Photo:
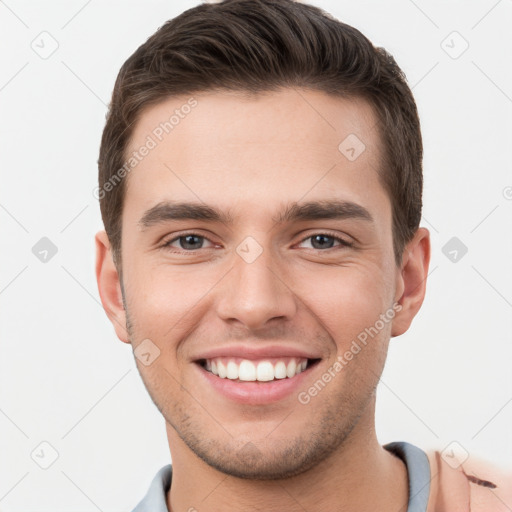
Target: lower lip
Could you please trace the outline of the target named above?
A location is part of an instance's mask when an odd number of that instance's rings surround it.
[[[233,401],[243,404],[258,405],[273,403],[288,397],[293,394],[297,394],[298,390],[303,387],[305,379],[307,379],[312,369],[308,367],[307,369],[291,378],[277,379],[265,382],[253,381],[237,381],[225,378],[221,378],[203,368],[200,364],[194,363],[202,376],[206,381],[206,383],[222,395]]]

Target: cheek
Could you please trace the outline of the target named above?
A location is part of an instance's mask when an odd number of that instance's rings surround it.
[[[330,283],[322,294],[316,287],[316,293],[309,295],[310,304],[323,328],[328,332],[334,341],[336,353],[332,355],[331,365],[338,363],[339,374],[335,370],[336,383],[331,392],[349,408],[370,396],[376,385],[385,363],[394,311],[390,306],[390,288],[383,279],[382,272],[372,272],[367,268],[338,269],[333,277],[326,281]]]
[[[381,269],[366,267],[341,267],[336,269],[332,268],[322,276],[310,274],[307,279],[302,278],[299,292],[304,302],[312,311],[318,320],[333,338],[338,346],[338,351],[343,351],[359,336],[364,339],[364,334],[369,328],[373,334],[376,325],[380,337],[386,337],[390,327],[390,321],[383,324],[379,321],[380,315],[386,312],[390,307],[391,291]]]
[[[204,305],[209,292],[213,289],[219,280],[219,276],[206,267],[193,266],[172,268],[163,264],[152,266],[133,264],[125,273],[126,291],[130,315],[136,319],[135,330],[140,335],[162,340],[174,337],[178,331],[182,331],[192,321],[197,321],[196,316]]]

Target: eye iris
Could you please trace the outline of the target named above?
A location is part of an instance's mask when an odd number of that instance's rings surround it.
[[[180,244],[183,249],[196,249],[201,248],[202,244],[202,237],[201,237],[194,235],[188,235],[180,237]]]
[[[330,236],[326,235],[316,235],[312,237],[312,244],[314,248],[330,248],[332,247],[334,242],[334,238]],[[315,247],[315,243],[319,245],[319,247]]]

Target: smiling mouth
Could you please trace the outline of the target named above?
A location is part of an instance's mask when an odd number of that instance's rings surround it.
[[[319,363],[320,359],[313,359],[294,357],[287,357],[256,360],[228,357],[218,357],[210,359],[203,359],[196,361],[204,370],[220,378],[241,382],[268,382],[285,379],[291,379],[297,375],[306,371]]]

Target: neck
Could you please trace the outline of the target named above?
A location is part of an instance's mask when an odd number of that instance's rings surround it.
[[[202,510],[206,509],[212,512],[232,512],[251,509],[272,512],[295,512],[328,510],[339,512],[375,510],[390,511],[406,510],[408,501],[408,480],[406,465],[377,442],[372,416],[370,429],[362,417],[346,441],[331,456],[310,470],[291,478],[267,481],[240,479],[222,473],[209,466],[193,454],[168,424],[167,431],[172,453],[173,472],[171,488],[167,496],[167,505],[170,512]]]

